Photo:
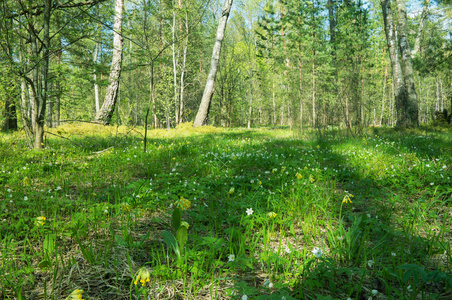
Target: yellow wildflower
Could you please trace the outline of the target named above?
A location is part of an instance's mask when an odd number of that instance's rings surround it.
[[[277,214],[274,212],[269,212],[268,215],[270,218],[276,218]]]
[[[83,290],[79,289],[77,289],[72,292],[71,293],[66,299],[67,300],[83,300],[82,296]]]
[[[231,188],[230,189],[228,193],[230,194],[233,194],[235,192],[235,188],[233,187]]]
[[[281,174],[283,174],[285,172],[286,168],[284,165],[281,170]]]
[[[295,175],[297,179],[301,179],[303,177],[298,171]]]
[[[347,192],[344,197],[342,201],[342,203],[352,203],[351,198],[355,197],[351,194]]]
[[[23,185],[29,187],[31,186],[31,181],[29,177],[25,177],[23,180]]]
[[[148,282],[150,282],[150,270],[144,266],[137,271],[137,275],[135,279],[134,284],[137,285],[139,281],[142,284],[140,285],[144,285]]]
[[[191,204],[191,202],[183,197],[181,195],[180,200],[176,201],[175,205],[182,210],[186,210],[186,209],[190,208]]]
[[[309,179],[311,183],[315,182],[315,179],[313,175],[311,174],[309,178]]]
[[[121,209],[126,212],[130,212],[131,210],[131,209],[130,205],[126,203],[122,203],[121,205]]]
[[[189,229],[189,225],[186,221],[182,221],[180,225],[181,226],[186,227],[186,229]]]
[[[35,223],[36,226],[43,226],[45,223],[46,218],[43,216],[39,216],[41,217],[37,217]]]

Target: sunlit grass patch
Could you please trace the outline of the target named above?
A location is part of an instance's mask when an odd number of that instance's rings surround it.
[[[363,298],[384,299],[436,298],[446,296],[451,286],[450,216],[452,203],[450,183],[452,161],[450,154],[451,140],[447,134],[426,132],[409,135],[391,132],[344,138],[296,139],[291,131],[275,130],[220,129],[211,127],[194,128],[189,122],[171,130],[149,130],[147,152],[143,153],[144,128],[105,127],[90,124],[63,126],[52,130],[76,143],[49,134],[47,147],[42,151],[10,151],[10,160],[3,159],[0,169],[0,282],[3,298],[42,297],[64,299],[77,289],[82,290],[84,299],[115,297],[119,299],[141,298],[162,299],[172,298],[191,299],[266,299],[271,296],[277,299],[359,299]],[[11,143],[11,137],[2,136],[1,143]],[[18,144],[27,144],[17,135]]]

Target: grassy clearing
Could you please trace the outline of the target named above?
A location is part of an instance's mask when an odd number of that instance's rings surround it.
[[[85,124],[61,126],[51,132],[68,137],[71,141],[48,135],[46,149],[42,151],[27,151],[24,137],[19,133],[0,136],[0,296],[5,299],[63,299],[71,295],[75,300],[80,294],[86,299],[408,299],[450,299],[452,286],[451,257],[452,187],[452,136],[448,129],[407,132],[380,129],[352,139],[331,131],[322,138],[294,138],[291,132],[283,130],[226,130],[210,127],[194,129],[188,123],[174,130],[153,130],[149,132],[148,153],[143,153],[143,130],[123,127],[99,127]]]

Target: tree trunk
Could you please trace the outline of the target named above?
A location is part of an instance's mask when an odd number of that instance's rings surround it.
[[[402,73],[402,69],[400,61],[399,52],[396,33],[397,32],[392,10],[391,7],[391,0],[381,0],[382,11],[383,13],[384,27],[386,36],[388,51],[390,56],[393,78],[394,93],[395,101],[395,105],[397,112],[397,125],[402,127],[405,123],[405,110],[406,94],[404,78]]]
[[[382,123],[383,115],[384,111],[385,97],[385,93],[386,85],[388,74],[388,69],[386,63],[385,65],[385,69],[383,85],[382,98],[382,104],[381,109],[380,120],[379,124],[381,127]]]
[[[183,54],[181,71],[180,82],[180,93],[179,118],[179,123],[183,123],[184,113],[184,82],[185,76],[186,60],[187,56],[188,40],[189,31],[188,22],[188,15],[186,12],[185,17],[185,21],[186,37],[183,50]]]
[[[299,66],[299,87],[300,113],[299,119],[300,123],[300,133],[302,132],[303,122],[303,85],[302,68],[301,53],[300,51]]]
[[[96,115],[95,120],[102,123],[106,125],[110,124],[115,108],[116,103],[119,89],[119,82],[121,73],[122,55],[122,47],[123,39],[121,34],[122,24],[122,16],[123,12],[124,0],[115,0],[115,10],[114,27],[113,54],[109,80],[109,86],[108,86],[103,105]]]
[[[417,32],[415,41],[415,45],[413,50],[411,54],[413,55],[411,56],[415,56],[420,50],[421,39],[425,23],[425,20],[429,13],[429,6],[430,0],[425,0],[423,9],[419,23],[418,31]]]
[[[411,52],[408,40],[408,32],[407,15],[405,3],[405,0],[396,0],[398,13],[398,23],[399,45],[401,56],[401,63],[403,76],[404,78],[406,95],[405,102],[403,106],[404,113],[402,114],[405,118],[400,121],[403,123],[398,126],[409,127],[418,126],[418,109],[417,96],[414,79],[413,69],[411,59]]]
[[[312,12],[313,24],[312,29],[313,43],[313,48],[312,69],[312,89],[313,87],[312,96],[312,127],[315,128],[316,124],[316,51],[315,47],[316,41],[316,31],[315,10],[315,1],[313,1],[312,4]]]
[[[100,109],[99,96],[99,92],[97,80],[97,72],[95,68],[93,73],[94,87],[94,94],[95,102],[96,114],[98,113]],[[99,43],[97,41],[95,47],[94,51],[94,55],[93,60],[94,64],[97,64],[97,60]]]
[[[221,48],[224,37],[226,26],[230,11],[232,6],[233,0],[225,0],[224,5],[222,11],[222,15],[220,19],[217,31],[216,40],[213,49],[212,57],[211,61],[211,65],[206,84],[202,99],[194,122],[194,126],[196,127],[204,125],[206,122],[208,117],[211,100],[214,92],[216,75],[219,63]]]
[[[272,109],[273,115],[272,113],[273,119],[273,125],[275,129],[276,127],[276,103],[275,84],[275,65],[274,58],[273,56],[272,63]]]
[[[50,19],[52,3],[52,0],[46,0],[44,6],[43,30],[42,45],[43,49],[42,60],[42,64],[37,65],[33,70],[32,78],[29,82],[32,92],[34,102],[32,106],[33,112],[32,110],[33,118],[32,116],[33,147],[36,149],[42,149],[44,145],[44,130],[45,114],[48,91],[48,74],[49,66],[50,44]],[[38,58],[39,56],[40,49],[38,49],[37,32],[33,24],[29,23],[30,42],[32,49],[32,57]]]
[[[173,90],[174,94],[175,116],[175,120],[176,126],[179,122],[179,97],[178,93],[177,76],[177,68],[178,60],[176,56],[176,38],[175,34],[176,30],[176,10],[175,3],[173,3],[173,10],[172,12],[173,14],[171,32],[172,30],[172,42],[171,46],[172,52],[173,74]]]
[[[13,97],[13,95],[7,95],[5,101],[5,110],[4,115],[5,117],[3,126],[3,130],[6,131],[12,131],[17,130],[18,126],[17,125],[17,118],[15,100],[16,97]]]

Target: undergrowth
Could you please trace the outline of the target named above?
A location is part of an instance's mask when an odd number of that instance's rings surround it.
[[[452,139],[450,131],[424,128],[409,133],[377,128],[361,136],[349,137],[340,132],[331,131],[319,136],[304,134],[298,139],[289,130],[194,128],[188,123],[171,130],[152,130],[148,132],[147,151],[143,152],[144,129],[83,124],[61,126],[47,131],[45,149],[41,151],[28,150],[22,133],[0,134],[0,296],[4,299],[75,299],[159,299],[445,299],[452,297],[451,248],[452,196],[451,178],[452,160]]]

